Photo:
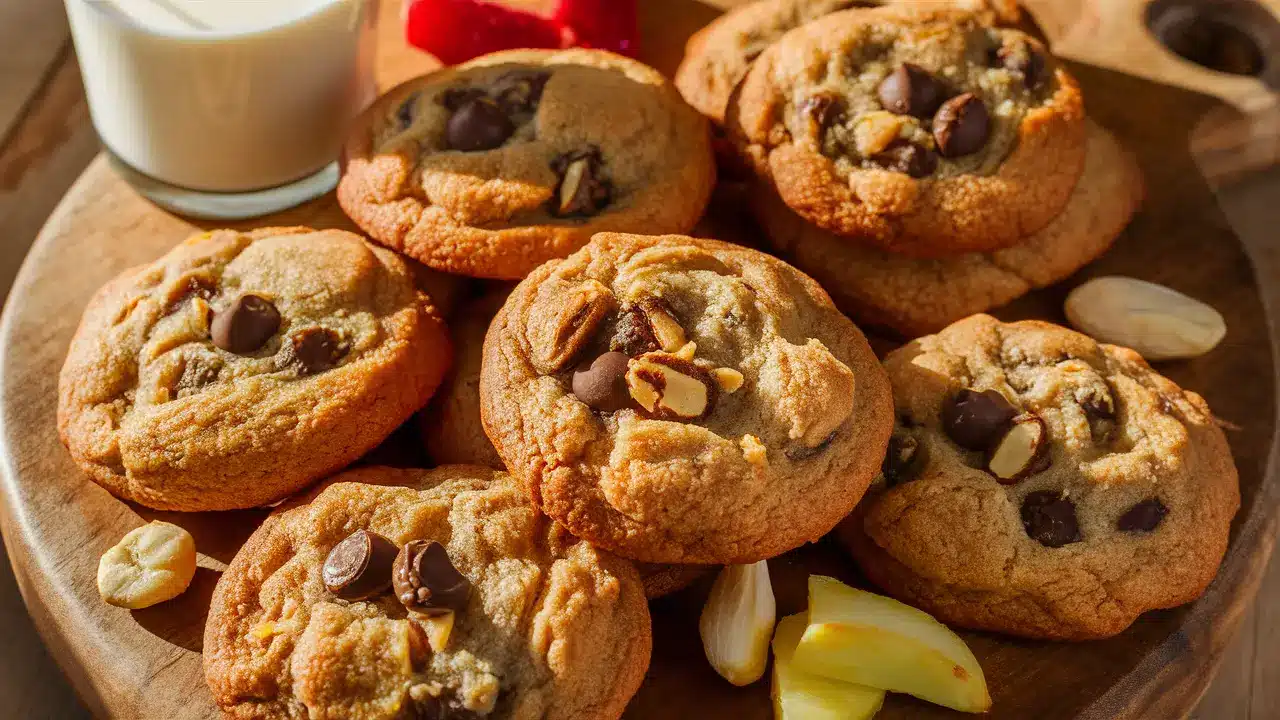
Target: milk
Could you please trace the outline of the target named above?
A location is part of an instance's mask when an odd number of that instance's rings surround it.
[[[106,148],[130,168],[161,183],[195,191],[237,193],[281,186],[311,176],[334,163],[351,119],[373,99],[374,2],[362,0],[65,0],[94,124]]]

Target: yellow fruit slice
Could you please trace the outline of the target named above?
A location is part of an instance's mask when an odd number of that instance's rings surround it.
[[[778,623],[772,642],[774,657],[772,692],[775,720],[869,720],[878,712],[883,703],[885,691],[822,677],[798,670],[793,665],[794,652],[808,625],[807,615],[802,613],[784,618]]]

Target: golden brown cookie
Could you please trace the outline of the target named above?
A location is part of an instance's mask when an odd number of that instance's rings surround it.
[[[404,83],[377,101],[357,124],[345,150],[344,173],[337,192],[342,207],[373,239],[439,270],[478,277],[519,279],[546,260],[569,255],[598,231],[687,232],[702,215],[715,179],[707,124],[657,71],[632,60],[599,50],[521,50],[493,54]]]
[[[1082,170],[1085,152],[1085,114],[1077,82],[1036,40],[1016,30],[992,28],[971,13],[886,7],[834,13],[789,32],[756,60],[730,104],[726,120],[731,139],[758,173],[774,184],[783,200],[806,220],[832,232],[887,251],[919,257],[939,257],[1008,247],[1044,228],[1064,208]]]
[[[685,55],[675,75],[675,84],[688,102],[716,123],[722,123],[731,93],[745,75],[752,62],[770,45],[794,28],[835,12],[857,7],[877,7],[883,5],[919,6],[929,8],[947,6],[987,13],[983,20],[1012,24],[1018,21],[1020,13],[1014,0],[761,0],[737,6],[714,20],[691,37],[687,43]]]
[[[837,310],[817,283],[774,257],[722,242],[678,236],[653,237],[604,233],[569,258],[543,265],[517,287],[491,325],[485,343],[481,385],[482,418],[489,437],[513,474],[545,512],[582,538],[636,560],[665,563],[744,563],[770,557],[823,536],[852,508],[875,473],[891,426],[891,400],[884,374],[860,331]]]
[[[457,356],[454,366],[430,405],[420,415],[420,426],[423,440],[432,461],[439,464],[467,464],[506,469],[484,431],[481,421],[479,393],[484,337],[492,319],[504,302],[512,288],[503,287],[494,289],[463,307],[452,327]],[[658,598],[684,589],[708,572],[712,567],[697,565],[641,564],[637,565],[648,600]]]
[[[1142,200],[1144,183],[1136,161],[1109,132],[1090,122],[1085,169],[1065,210],[1042,231],[1009,248],[988,253],[972,253],[944,259],[915,259],[878,250],[832,234],[808,223],[791,211],[768,186],[757,185],[753,205],[768,246],[820,282],[829,291],[838,306],[860,324],[890,329],[909,338],[934,332],[963,317],[1004,305],[1029,291],[1058,282],[1104,253],[1126,226]]]
[[[631,564],[576,539],[539,513],[506,474],[481,467],[449,466],[427,471],[371,467],[340,474],[311,497],[276,511],[245,543],[219,581],[212,600],[204,638],[205,675],[216,702],[230,718],[342,718],[350,720],[394,720],[417,717],[604,720],[618,718],[646,672],[651,645],[650,620],[638,576]]]
[[[93,480],[117,496],[155,508],[188,511],[245,508],[272,503],[347,465],[378,444],[430,398],[451,360],[450,342],[427,297],[416,290],[406,265],[393,253],[346,232],[274,227],[245,233],[224,230],[196,235],[153,263],[127,271],[103,287],[91,301],[73,340],[59,379],[58,432],[77,463]]]
[[[1074,331],[1039,321],[1005,324],[978,314],[897,350],[884,360],[892,382],[898,421],[881,476],[839,534],[869,578],[892,594],[950,624],[1036,638],[1079,640],[1117,635],[1147,610],[1175,607],[1198,598],[1213,578],[1227,546],[1230,523],[1239,505],[1237,473],[1226,441],[1203,398],[1158,375],[1132,350],[1098,343]]]

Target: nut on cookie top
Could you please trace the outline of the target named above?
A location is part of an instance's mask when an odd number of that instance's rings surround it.
[[[723,122],[725,108],[732,92],[754,60],[770,45],[794,28],[832,13],[852,8],[888,5],[919,6],[935,8],[948,6],[982,12],[984,20],[1014,23],[1019,15],[1016,3],[1008,0],[760,0],[736,7],[716,19],[690,39],[685,56],[675,76],[676,85],[687,100],[702,113],[717,122]]]
[[[776,184],[783,199],[812,223],[885,249],[921,256],[937,256],[1010,246],[1046,225],[1064,206],[1079,175],[1084,157],[1084,111],[1078,85],[1036,39],[1016,30],[991,27],[973,12],[887,8],[837,12],[790,32],[764,52],[749,71],[729,111],[729,128],[747,158]]]
[[[1157,374],[1134,351],[1098,343],[1073,331],[1036,320],[1007,324],[978,314],[893,352],[884,362],[893,385],[898,420],[879,482],[860,508],[862,530],[878,549],[863,561],[872,579],[954,624],[1032,636],[1078,639],[1115,635],[1146,610],[1176,606],[1196,598],[1214,576],[1227,544],[1229,525],[1239,503],[1237,475],[1227,443],[1203,399]]]
[[[483,277],[518,279],[546,260],[566,256],[599,231],[687,232],[701,216],[715,179],[707,124],[655,70],[635,61],[600,50],[524,50],[496,53],[407,82],[384,96],[366,115],[346,148],[346,171],[338,192],[343,209],[376,239],[440,270]]]
[[[891,402],[885,377],[860,331],[835,309],[818,284],[784,263],[759,252],[711,240],[602,233],[569,259],[541,266],[514,291],[488,331],[481,382],[482,420],[500,455],[544,510],[579,536],[631,558],[651,562],[747,562],[769,557],[820,537],[853,507],[875,472],[891,426]]]
[[[433,470],[361,469],[337,476],[313,497],[275,512],[246,542],[220,580],[213,597],[204,639],[205,676],[217,702],[229,716],[244,718],[340,717],[355,720],[400,720],[404,718],[566,718],[592,720],[619,717],[647,668],[651,643],[649,617],[638,575],[632,565],[574,538],[539,513],[505,473],[472,466],[447,466]]]
[[[401,258],[348,232],[271,227],[246,233],[224,230],[195,235],[153,263],[126,272],[102,288],[92,300],[72,342],[59,381],[59,433],[79,465],[96,481],[118,496],[163,509],[202,510],[250,507],[273,502],[355,460],[426,402],[448,364],[451,352],[446,334]]]

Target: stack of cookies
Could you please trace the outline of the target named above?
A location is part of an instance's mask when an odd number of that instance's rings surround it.
[[[1142,197],[1142,181],[1135,163],[1110,134],[1086,118],[1080,89],[1067,70],[1032,36],[996,24],[1017,15],[994,3],[889,3],[885,7],[843,9],[855,3],[798,3],[793,0],[762,0],[722,17],[695,36],[677,80],[687,99],[723,124],[724,150],[751,170],[755,213],[767,245],[821,282],[842,309],[860,322],[912,336],[937,330],[958,319],[1006,303],[1032,289],[1059,281],[1103,253],[1126,225]]]
[[[1064,277],[1107,248],[1141,197],[1138,169],[1108,133],[1087,121],[1078,85],[1035,39],[1002,26],[1017,9],[993,0],[887,4],[761,0],[714,23],[693,40],[678,82],[697,111],[651,67],[598,50],[502,52],[407,82],[377,101],[351,134],[337,197],[370,240],[346,231],[287,228],[203,233],[103,286],[86,311],[59,379],[58,431],[78,465],[111,494],[156,509],[195,511],[278,506],[235,556],[214,592],[203,646],[207,681],[223,711],[241,718],[618,718],[649,665],[651,630],[646,600],[683,588],[717,564],[756,566],[834,531],[873,583],[949,623],[1036,638],[1086,639],[1119,633],[1141,613],[1194,600],[1215,575],[1239,498],[1230,452],[1203,399],[1159,376],[1136,354],[1045,323],[1003,324],[977,312]],[[810,274],[758,250],[692,236],[716,181],[712,123],[723,127],[721,151],[752,170],[757,215],[770,245]],[[175,596],[134,580],[192,576],[191,540],[171,525],[110,552],[103,597],[131,608]],[[421,410],[413,426],[437,469],[350,468]],[[435,271],[494,281],[458,310],[447,333],[439,296],[423,283]],[[879,361],[856,324],[860,321],[924,336]],[[744,684],[763,674],[774,605],[765,568],[765,631]]]

